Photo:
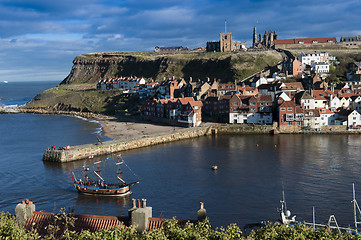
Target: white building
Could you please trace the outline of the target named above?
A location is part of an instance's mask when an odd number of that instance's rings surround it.
[[[311,65],[314,63],[319,63],[324,62],[328,64],[329,64],[329,54],[326,52],[322,52],[320,53],[315,53],[309,54],[301,53],[299,56],[299,58],[302,64],[303,69],[305,69],[307,65],[313,66]]]
[[[334,125],[334,122],[337,117],[337,115],[334,108],[327,109],[323,108],[321,109],[317,109],[319,110],[320,118],[320,122],[321,126],[332,125]]]
[[[254,113],[248,113],[247,116],[247,123],[252,124],[258,124],[262,125],[266,124],[268,125],[272,124],[272,113],[263,113],[258,112]]]
[[[337,119],[335,120],[335,124],[340,125],[345,125],[351,128],[357,126],[361,126],[361,117],[360,113],[355,110],[351,110],[343,109],[339,111],[337,115],[338,115]]]
[[[240,124],[247,123],[247,121],[248,113],[229,113],[229,123],[238,123]]]
[[[341,100],[336,96],[331,95],[330,98],[329,103],[329,107],[332,108],[339,109],[337,108],[341,107]]]
[[[319,63],[313,62],[315,63],[311,63],[311,70],[312,70],[319,74],[325,73],[329,73],[329,64],[325,62],[317,62]]]
[[[352,99],[348,97],[342,97],[340,100],[340,107],[345,108],[345,109],[348,108],[352,106]]]

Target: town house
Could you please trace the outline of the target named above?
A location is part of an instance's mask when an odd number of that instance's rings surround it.
[[[304,127],[313,129],[320,130],[321,128],[321,120],[320,113],[318,109],[306,109],[308,110],[304,110],[304,121],[303,123]]]
[[[355,110],[349,109],[342,109],[338,112],[337,116],[337,120],[336,118],[335,123],[337,125],[345,125],[349,127],[349,128],[361,126],[361,117],[360,113]]]
[[[282,63],[282,72],[286,74],[286,76],[289,76],[298,77],[302,75],[303,67],[302,69],[302,64],[299,60],[295,58],[293,59],[289,58],[288,60],[284,59]]]
[[[224,95],[222,96],[209,96],[203,101],[203,105],[202,109],[204,118],[211,120],[209,121],[224,122],[229,122],[229,102],[232,96],[233,95]]]
[[[278,122],[279,126],[286,125],[295,125],[302,126],[303,124],[303,110],[301,107],[297,106],[295,102],[293,101],[284,101],[278,108]]]

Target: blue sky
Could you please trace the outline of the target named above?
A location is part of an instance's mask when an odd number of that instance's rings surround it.
[[[224,21],[227,20],[227,30],[232,32],[235,40],[251,43],[253,26],[256,25],[258,32],[262,33],[266,30],[276,30],[280,39],[299,37],[335,37],[361,35],[361,28],[359,14],[361,7],[361,0],[319,0],[315,1],[273,0],[240,0],[236,1],[226,0],[116,0],[63,0],[59,1],[45,0],[0,0],[0,81],[8,81],[63,80],[71,70],[73,58],[84,53],[103,51],[152,51],[155,46],[187,46],[191,48],[201,46],[205,47],[207,41],[218,40],[220,32],[224,32]]]

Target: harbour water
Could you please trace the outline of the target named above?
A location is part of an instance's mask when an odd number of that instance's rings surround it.
[[[135,150],[122,153],[124,159],[132,170],[142,179],[141,183],[134,186],[132,195],[126,198],[112,197],[98,197],[81,195],[72,186],[71,171],[80,174],[83,161],[61,164],[46,163],[42,161],[43,150],[51,145],[62,146],[95,142],[99,132],[99,124],[76,118],[63,116],[24,114],[0,114],[0,186],[0,211],[8,211],[13,213],[16,203],[26,198],[36,203],[37,210],[56,211],[63,207],[76,213],[119,216],[127,214],[127,210],[131,207],[131,198],[147,198],[147,205],[153,206],[153,216],[170,218],[175,216],[179,219],[195,219],[200,200],[204,202],[208,217],[214,226],[225,226],[231,223],[237,223],[241,228],[244,224],[268,220],[274,221],[278,219],[278,210],[283,189],[286,195],[287,206],[298,219],[312,221],[312,207],[315,207],[317,223],[327,222],[329,215],[334,214],[340,226],[347,226],[352,223],[352,183],[355,183],[357,193],[361,196],[360,161],[360,149],[361,139],[359,135],[249,135],[204,137]],[[115,170],[114,161],[107,161],[102,166],[104,176],[108,177]],[[93,169],[92,163],[100,159],[88,159],[87,164]],[[124,178],[133,176],[124,168]],[[8,98],[19,99],[18,93],[13,98],[7,89]],[[211,171],[212,165],[218,165],[218,171]],[[0,84],[0,98],[4,98],[2,88]],[[50,85],[43,84],[43,89]],[[18,104],[15,99],[11,104]]]

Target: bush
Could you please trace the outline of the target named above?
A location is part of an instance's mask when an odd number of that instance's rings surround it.
[[[247,240],[262,240],[273,239],[282,240],[297,239],[312,240],[325,239],[329,240],[344,239],[360,239],[359,237],[348,233],[339,234],[324,228],[314,231],[312,227],[303,225],[298,225],[288,226],[277,223],[274,224],[270,223],[264,227],[254,230],[248,235],[243,235],[238,225],[232,224],[225,228],[212,229],[208,219],[202,222],[195,224],[188,222],[181,227],[175,219],[169,221],[165,221],[162,228],[140,234],[137,232],[135,227],[117,228],[112,228],[108,230],[101,230],[93,233],[88,231],[83,231],[79,233],[72,231],[67,231],[67,226],[65,226],[65,230],[61,236],[56,236],[56,232],[51,232],[46,236],[42,236],[43,239],[51,239],[98,240],[116,239],[133,240],[139,239],[142,240],[164,240],[169,239],[176,240],[197,239],[224,240],[242,239]],[[17,226],[15,217],[7,213],[0,213],[0,239],[38,239],[41,237],[34,231],[27,232],[24,228]],[[60,222],[64,223],[63,219],[67,219],[66,224],[72,226],[73,216],[65,216],[65,212],[61,212],[58,216]]]

